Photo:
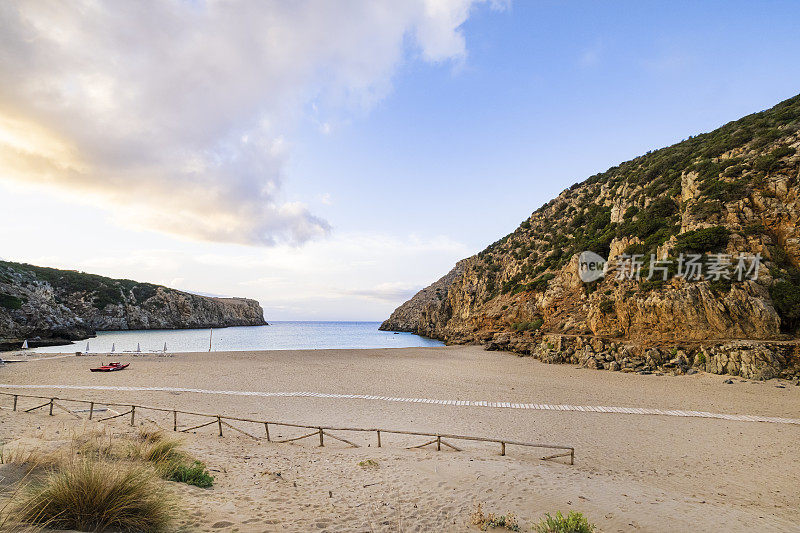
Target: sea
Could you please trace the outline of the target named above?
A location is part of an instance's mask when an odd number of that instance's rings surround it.
[[[159,352],[164,350],[165,345],[168,352],[208,352],[210,347],[213,351],[326,349],[353,349],[423,347],[443,346],[442,342],[409,333],[398,333],[379,331],[380,322],[290,321],[275,321],[266,326],[234,327],[214,329],[144,330],[98,332],[96,337],[66,345],[37,348],[33,350],[42,353],[88,352],[93,353],[110,353],[113,347],[115,353],[134,352],[138,349],[142,352]]]

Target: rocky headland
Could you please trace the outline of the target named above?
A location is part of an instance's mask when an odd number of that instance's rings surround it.
[[[220,298],[197,295],[152,284],[104,277],[92,274],[0,261],[0,349],[17,349],[25,339],[32,346],[63,344],[93,336],[97,330],[173,329],[266,325],[263,311],[258,301],[242,298]]]
[[[800,95],[771,108],[621,164],[571,187],[537,210],[514,231],[476,255],[459,262],[453,270],[394,311],[380,329],[409,331],[457,344],[482,343],[489,349],[505,349],[544,360],[622,371],[683,373],[699,370],[760,378],[800,376],[800,203]],[[579,256],[586,250],[608,259],[605,276],[590,282],[582,280]],[[701,268],[702,276],[682,276],[691,257]],[[746,257],[742,271],[736,271],[740,256]]]

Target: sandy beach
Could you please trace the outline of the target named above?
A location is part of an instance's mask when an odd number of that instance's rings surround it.
[[[547,364],[501,352],[485,352],[479,346],[393,349],[199,353],[126,357],[132,364],[126,371],[97,375],[87,370],[108,357],[66,357],[11,364],[0,368],[0,383],[34,388],[12,389],[0,387],[1,391],[140,404],[241,417],[310,424],[429,431],[575,446],[575,465],[540,461],[541,451],[511,447],[504,458],[494,444],[468,443],[463,451],[407,450],[405,446],[422,443],[425,438],[387,437],[379,450],[367,435],[353,437],[360,449],[329,440],[322,450],[312,438],[292,444],[266,443],[229,431],[221,439],[212,426],[186,435],[188,448],[214,471],[217,481],[213,489],[181,488],[187,515],[180,520],[187,528],[213,531],[469,531],[469,513],[479,501],[488,512],[514,512],[525,530],[546,512],[578,510],[605,531],[797,531],[800,520],[798,492],[800,425],[662,415],[521,409],[512,404],[631,407],[789,418],[800,418],[800,386],[777,380],[759,382],[706,374],[679,377],[614,373]],[[114,423],[81,422],[64,414],[1,412],[0,437],[5,442],[21,438],[56,439],[98,425],[129,432],[121,418]],[[381,397],[500,402],[508,408],[385,400]],[[245,393],[305,392],[338,395],[370,395],[377,399],[251,395]],[[202,389],[208,392],[69,389],[61,386]],[[153,420],[166,426],[167,420],[153,415]],[[359,466],[370,458],[377,466]]]

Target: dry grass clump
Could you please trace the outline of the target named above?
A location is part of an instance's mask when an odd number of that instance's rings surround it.
[[[180,440],[166,437],[162,431],[140,431],[139,438],[133,443],[132,454],[135,458],[160,465],[177,462],[183,462],[188,458],[187,454],[182,450],[183,442]]]
[[[104,431],[88,432],[73,436],[69,443],[47,452],[18,445],[10,449],[0,449],[0,463],[15,463],[24,473],[13,498],[14,503],[0,513],[0,530],[12,523],[19,527],[34,526],[85,531],[117,531],[156,532],[166,528],[176,507],[174,499],[162,479],[190,484],[205,488],[212,486],[213,478],[201,462],[195,460],[183,450],[183,441],[166,436],[163,431],[142,429],[137,436],[109,434]]]
[[[34,448],[26,448],[19,445],[9,447],[5,446],[0,447],[0,464],[13,464],[18,465],[24,468],[26,474],[43,471],[50,470],[58,466],[63,459],[63,455],[55,451],[46,451]]]
[[[11,510],[11,518],[22,523],[41,525],[51,528],[72,529],[83,531],[99,531],[110,530],[130,532],[154,532],[164,530],[170,522],[174,507],[172,496],[160,481],[152,468],[132,463],[110,462],[85,457],[61,465],[58,469],[46,475],[43,479],[32,482],[21,495],[22,501]]]
[[[74,454],[89,458],[98,459],[105,459],[114,461],[129,459],[132,457],[132,453],[129,441],[123,437],[117,436],[107,433],[104,431],[93,431],[80,434],[73,436],[70,447]]]
[[[520,531],[520,527],[514,514],[509,512],[505,515],[497,515],[493,513],[484,514],[482,504],[478,503],[475,509],[470,515],[471,523],[478,526],[483,532],[490,528],[503,528],[512,531]]]
[[[168,437],[161,431],[141,430],[138,437],[139,444],[134,448],[134,456],[153,465],[162,478],[169,480],[188,484],[204,488],[212,487],[214,478],[208,472],[203,463],[192,459],[182,448],[182,441]]]
[[[137,439],[143,442],[147,442],[151,443],[156,442],[164,438],[164,433],[162,429],[156,429],[147,427],[143,427],[139,429]]]

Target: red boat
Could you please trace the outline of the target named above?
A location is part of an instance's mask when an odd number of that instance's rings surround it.
[[[107,365],[105,365],[95,368],[90,369],[91,372],[108,372],[122,370],[128,367],[130,363],[123,364],[118,362],[112,362]]]

